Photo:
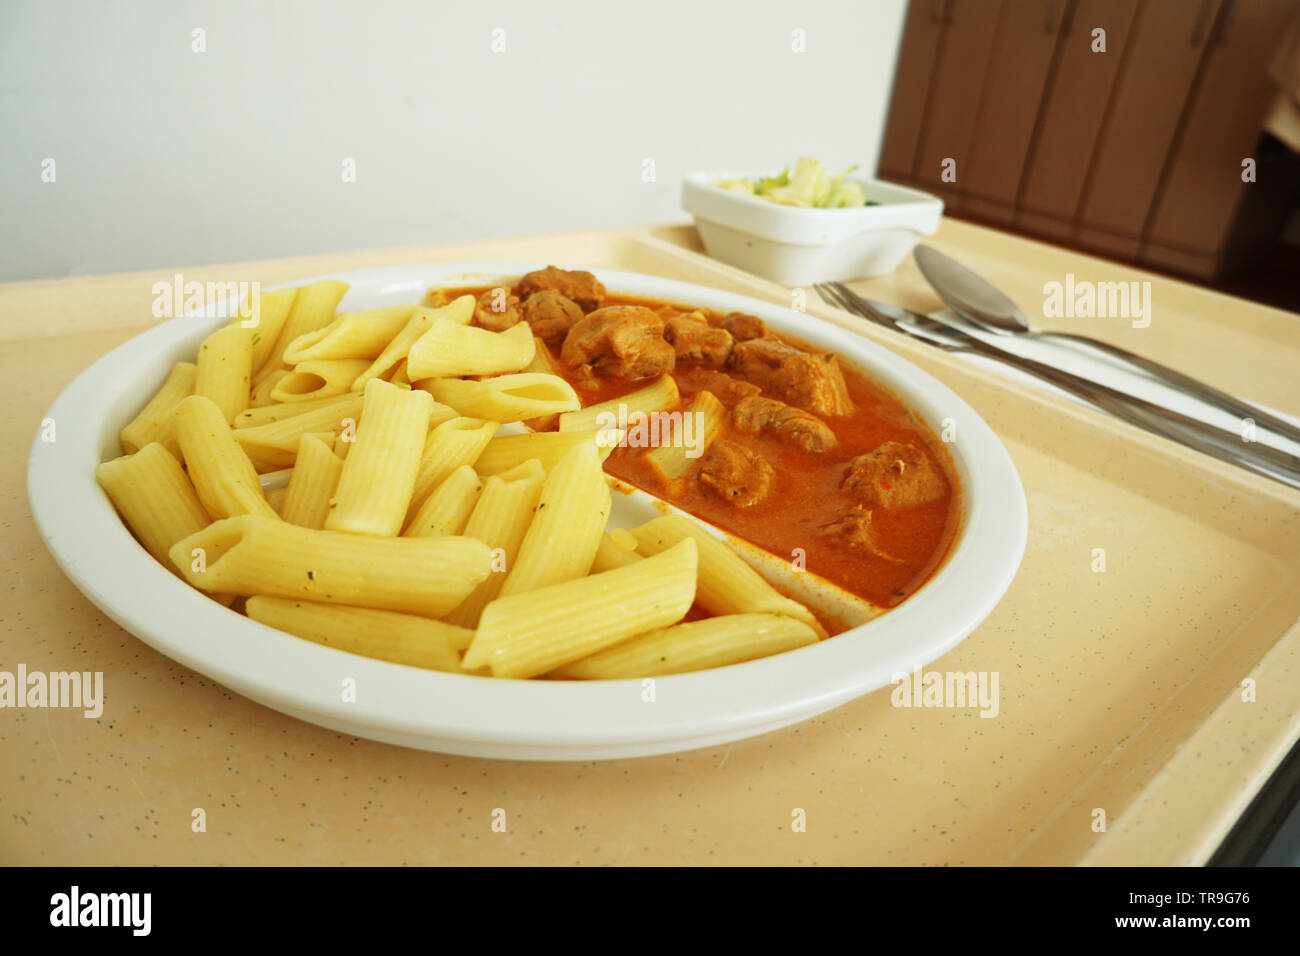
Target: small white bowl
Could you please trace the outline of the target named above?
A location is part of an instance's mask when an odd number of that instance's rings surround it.
[[[755,179],[772,174],[768,171],[710,171],[689,173],[683,181],[682,206],[692,214],[709,256],[789,287],[887,274],[893,270],[922,236],[936,232],[943,212],[943,202],[931,194],[878,180],[854,177],[862,186],[868,198],[879,205],[852,208],[820,209],[792,207],[719,188],[715,183],[729,179]]]

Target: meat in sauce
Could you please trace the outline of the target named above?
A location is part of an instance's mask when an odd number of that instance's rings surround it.
[[[711,443],[701,459],[698,480],[703,489],[731,505],[742,508],[752,506],[767,495],[774,474],[771,466],[758,455],[731,441],[720,439]]]
[[[554,290],[577,304],[585,314],[600,308],[606,296],[606,289],[592,273],[579,270],[564,270],[550,265],[543,269],[528,273],[521,278],[516,289],[520,298],[525,300],[534,293],[545,290]]]
[[[729,366],[731,373],[759,385],[765,393],[786,403],[822,416],[841,416],[849,414],[853,409],[837,358],[833,353],[818,353],[801,350],[774,339],[753,339],[736,344],[732,351]]]
[[[816,416],[773,399],[755,396],[746,398],[736,405],[732,413],[732,421],[739,430],[748,434],[767,433],[812,452],[824,452],[837,446],[834,432]]]
[[[631,381],[653,377],[673,370],[675,363],[675,350],[663,337],[664,321],[653,311],[642,306],[620,305],[599,309],[586,316],[569,330],[561,352],[563,362],[576,369],[587,368],[596,375]]]
[[[732,337],[726,330],[711,326],[700,312],[694,312],[667,319],[665,323],[665,338],[675,349],[677,363],[700,365],[716,369],[724,367],[732,349]]]
[[[554,289],[544,289],[530,295],[524,302],[522,308],[522,317],[530,326],[534,335],[542,339],[550,345],[557,345],[563,342],[572,326],[583,319],[583,311],[576,303]]]
[[[856,457],[849,462],[841,487],[846,493],[863,502],[893,508],[918,504],[936,500],[947,493],[947,483],[933,462],[917,447],[909,443],[889,440],[867,454]]]

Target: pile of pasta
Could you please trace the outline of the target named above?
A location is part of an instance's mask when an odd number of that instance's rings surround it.
[[[95,476],[127,524],[150,554],[193,586],[264,625],[344,651],[447,672],[508,678],[614,679],[665,675],[736,663],[814,643],[827,634],[807,607],[779,593],[731,549],[683,516],[663,516],[634,529],[606,530],[612,494],[601,465],[623,433],[597,427],[524,322],[500,333],[470,326],[476,301],[468,294],[436,306],[408,306],[335,314],[348,285],[330,280],[265,293],[202,342],[195,363],[177,362],[154,397],[120,433],[123,456],[99,465]],[[563,414],[558,431],[497,434],[503,424]]]

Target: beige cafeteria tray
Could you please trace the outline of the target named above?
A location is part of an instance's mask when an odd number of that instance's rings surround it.
[[[106,710],[98,722],[66,710],[0,710],[0,863],[146,864],[421,863],[1199,863],[1205,861],[1300,732],[1300,495],[830,310],[810,296],[808,311],[874,339],[941,378],[985,417],[1005,442],[1022,476],[1029,502],[1030,538],[1020,574],[991,617],[930,670],[998,672],[1001,702],[995,718],[972,709],[895,708],[886,689],[792,728],[715,749],[653,758],[578,764],[509,763],[429,754],[361,740],[296,721],[234,695],[154,652],[106,620],[59,572],[36,535],[26,503],[22,454],[8,456],[0,483],[1,669],[103,670]],[[0,285],[0,377],[6,433],[25,449],[54,395],[94,359],[148,325],[152,282],[172,275],[162,272]],[[656,273],[789,303],[791,292],[703,258],[689,229],[666,226],[435,246],[182,270],[186,279],[284,281],[329,271],[431,259],[544,261]],[[988,248],[993,233],[947,222],[935,242],[954,254]],[[1285,411],[1300,412],[1290,384],[1270,375],[1257,398]],[[923,309],[914,288],[894,300]],[[498,808],[506,813],[507,833],[491,829]],[[205,811],[206,831],[191,829],[196,808]],[[1231,300],[1201,292],[1210,311]],[[1226,326],[1201,360],[1234,333]],[[1093,570],[1103,548],[1106,571]]]

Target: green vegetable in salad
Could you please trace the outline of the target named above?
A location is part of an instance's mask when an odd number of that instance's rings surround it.
[[[775,176],[764,177],[756,181],[741,179],[724,180],[717,183],[718,187],[729,191],[747,194],[771,202],[805,208],[842,208],[868,206],[877,204],[867,199],[860,183],[847,177],[858,168],[854,166],[837,175],[828,175],[819,160],[801,156],[795,163],[793,175],[788,166]]]

